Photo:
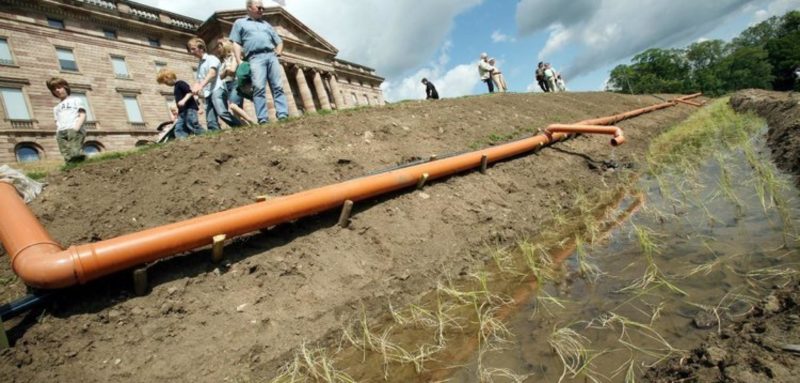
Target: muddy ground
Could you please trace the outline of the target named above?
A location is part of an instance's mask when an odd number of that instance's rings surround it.
[[[782,288],[777,288],[757,305],[747,317],[728,325],[717,334],[708,337],[704,343],[690,351],[688,356],[672,359],[647,372],[643,381],[652,382],[718,382],[741,383],[772,382],[797,382],[800,371],[800,313],[800,284],[795,282]]]
[[[582,136],[491,167],[487,174],[471,173],[434,182],[422,191],[407,191],[357,205],[349,228],[336,227],[338,211],[297,221],[236,241],[226,248],[227,260],[220,265],[211,264],[206,250],[149,265],[150,294],[134,296],[128,271],[59,293],[45,308],[6,324],[14,346],[0,353],[0,380],[7,382],[130,382],[173,381],[180,382],[261,381],[270,377],[302,342],[326,341],[353,319],[363,301],[368,310],[382,308],[389,299],[398,306],[433,287],[444,274],[456,276],[485,265],[484,245],[508,242],[544,231],[554,209],[568,209],[576,190],[593,191],[621,186],[621,172],[602,166],[605,160],[638,169],[651,138],[690,115],[695,107],[680,105],[622,122],[627,142],[612,152],[607,137]],[[66,246],[101,239],[251,203],[256,195],[279,196],[355,177],[415,159],[486,146],[495,140],[526,136],[550,123],[569,122],[621,112],[661,102],[665,97],[620,95],[608,93],[490,95],[425,102],[409,102],[298,119],[284,123],[176,142],[128,157],[92,164],[48,176],[46,191],[30,206],[57,241]],[[1,302],[21,297],[26,291],[4,261],[0,266]]]

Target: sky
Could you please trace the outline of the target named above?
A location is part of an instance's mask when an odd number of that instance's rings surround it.
[[[800,0],[424,0],[285,0],[278,2],[263,0],[265,6],[282,6],[339,50],[338,58],[372,67],[385,80],[382,86],[385,99],[390,102],[408,99],[424,99],[425,92],[420,80],[424,77],[433,82],[441,97],[457,97],[487,92],[486,85],[479,80],[477,65],[480,54],[484,51],[496,59],[511,92],[540,91],[534,80],[535,65],[540,61],[550,62],[562,75],[569,91],[602,91],[609,73],[616,65],[629,63],[634,55],[648,48],[681,48],[697,41],[712,39],[730,40],[748,27],[775,15],[779,16],[793,9],[800,9]],[[206,21],[215,11],[236,9],[235,0],[136,0],[141,3]]]

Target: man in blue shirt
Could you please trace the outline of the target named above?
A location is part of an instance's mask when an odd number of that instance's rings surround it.
[[[235,43],[234,48],[235,54],[245,58],[249,62],[250,66],[253,84],[253,101],[255,106],[258,122],[263,123],[268,122],[266,95],[266,85],[268,81],[272,92],[277,118],[281,120],[288,117],[288,110],[286,98],[282,86],[282,74],[278,58],[281,54],[283,49],[283,42],[270,24],[263,19],[263,9],[262,0],[247,0],[246,5],[248,17],[236,20],[232,28],[229,38]]]

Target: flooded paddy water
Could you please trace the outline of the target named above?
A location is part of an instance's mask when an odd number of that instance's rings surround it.
[[[273,382],[303,381],[494,382],[630,382],[639,381],[648,368],[674,357],[682,357],[709,334],[720,333],[727,324],[748,314],[773,287],[787,285],[800,273],[800,243],[797,230],[800,216],[798,192],[771,162],[763,140],[764,122],[751,115],[736,115],[722,99],[653,142],[648,158],[632,170],[623,164],[609,168],[630,180],[626,189],[609,190],[602,196],[578,192],[574,200],[554,205],[552,230],[534,238],[520,238],[514,243],[485,244],[486,268],[476,271],[460,270],[442,278],[435,289],[403,308],[393,305],[390,298],[382,317],[369,317],[367,307],[342,332],[340,339],[322,347],[303,345]]]
[[[523,304],[522,309],[509,318],[506,326],[511,336],[495,350],[486,351],[452,376],[452,381],[465,382],[487,381],[487,376],[496,381],[636,381],[646,367],[691,349],[712,332],[717,332],[733,319],[742,317],[775,285],[782,285],[799,273],[800,255],[796,231],[800,210],[797,189],[792,186],[788,177],[780,175],[765,156],[763,142],[757,138],[742,149],[713,155],[694,170],[643,178],[638,185],[644,196],[638,212],[604,239],[590,245],[580,244],[564,264],[564,278],[548,284]],[[772,172],[773,180],[766,180],[758,172]],[[639,202],[630,196],[622,206]]]

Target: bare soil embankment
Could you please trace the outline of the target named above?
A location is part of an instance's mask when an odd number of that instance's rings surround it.
[[[226,248],[227,259],[221,266],[210,263],[206,250],[150,265],[151,293],[134,297],[128,272],[60,293],[51,304],[21,323],[13,323],[14,348],[0,352],[0,377],[11,382],[71,381],[94,382],[192,381],[207,382],[268,377],[302,341],[322,341],[351,320],[363,301],[368,309],[384,305],[388,299],[400,305],[434,286],[440,277],[483,267],[485,244],[509,243],[519,236],[532,236],[544,230],[554,210],[569,208],[578,190],[593,192],[621,187],[621,172],[605,169],[602,163],[610,160],[637,169],[652,138],[694,112],[695,107],[680,105],[619,123],[628,141],[612,153],[607,137],[582,136],[526,156],[494,165],[486,175],[471,173],[434,182],[422,191],[408,191],[357,205],[349,228],[335,227],[337,212],[297,221],[236,241]],[[423,102],[410,102],[299,119],[290,122],[176,142],[133,156],[84,166],[49,176],[45,192],[31,207],[58,242],[67,245],[102,239],[251,203],[257,195],[283,195],[344,180],[414,159],[485,146],[494,140],[526,136],[550,123],[567,122],[612,114],[662,102],[664,98],[600,93],[566,93],[558,94],[507,94]],[[9,283],[0,294],[4,302],[24,294],[22,282]],[[13,276],[6,261],[0,264],[0,280]]]
[[[774,92],[759,90],[747,90],[736,93],[731,99],[731,104],[737,112],[754,112],[767,120],[769,127],[767,135],[768,144],[771,150],[774,161],[782,169],[795,175],[799,186],[800,184],[800,96],[794,93]]]

